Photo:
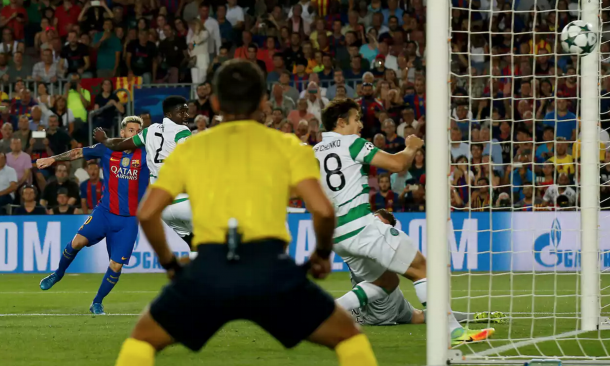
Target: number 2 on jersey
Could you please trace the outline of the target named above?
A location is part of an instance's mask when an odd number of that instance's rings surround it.
[[[329,188],[333,191],[338,191],[344,188],[346,184],[345,176],[341,171],[342,166],[341,161],[338,155],[334,153],[330,153],[325,157],[324,162],[324,169],[326,173],[326,182]],[[338,186],[333,186],[331,183],[331,177],[334,175],[338,175],[340,179],[340,182]],[[336,160],[337,167],[331,170],[328,166],[328,162],[331,158]]]
[[[154,163],[159,164],[164,163],[162,162],[164,161],[159,159],[159,155],[163,147],[164,142],[164,138],[162,134],[163,133],[156,132],[155,135],[161,138],[160,146],[159,147],[156,151],[156,154],[154,159]]]

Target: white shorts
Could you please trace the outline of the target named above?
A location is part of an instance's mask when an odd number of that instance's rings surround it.
[[[376,280],[387,270],[399,274],[404,274],[409,268],[417,253],[418,249],[413,242],[404,232],[384,223],[375,217],[373,221],[369,224],[355,237],[334,245],[333,251],[341,256],[355,275],[365,281],[372,282]]]
[[[181,238],[192,233],[192,213],[189,199],[181,202],[176,203],[169,206],[163,211],[162,216],[163,221],[177,233]]]

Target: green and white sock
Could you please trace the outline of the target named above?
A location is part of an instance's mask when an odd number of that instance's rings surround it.
[[[357,285],[349,292],[338,299],[336,301],[340,306],[349,311],[363,307],[368,304],[388,296],[388,294],[384,289],[369,282],[362,282]]]

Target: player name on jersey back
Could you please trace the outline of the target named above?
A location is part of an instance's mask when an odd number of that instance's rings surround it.
[[[314,151],[315,153],[328,150],[335,148],[339,148],[341,145],[341,140],[335,140],[331,142],[323,145],[320,144],[322,143],[317,144],[314,148]]]

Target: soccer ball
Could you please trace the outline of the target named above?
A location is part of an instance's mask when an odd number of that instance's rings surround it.
[[[592,52],[595,48],[597,44],[597,36],[593,30],[592,25],[581,20],[577,20],[572,22],[571,22],[563,28],[561,35],[561,44],[563,49],[566,53],[584,56]]]

